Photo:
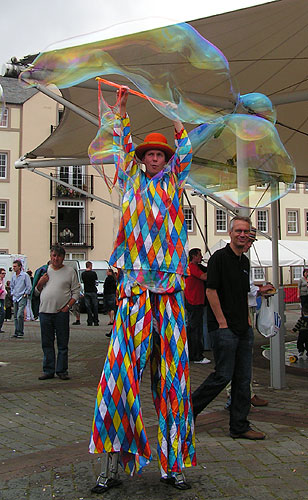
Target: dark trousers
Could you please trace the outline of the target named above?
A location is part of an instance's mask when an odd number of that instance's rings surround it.
[[[97,293],[93,292],[94,293],[85,293],[84,296],[85,301],[85,305],[87,312],[88,317],[87,320],[88,325],[92,325],[93,323],[98,326],[98,304]]]
[[[43,372],[49,374],[60,373],[67,374],[68,368],[68,353],[69,331],[69,312],[60,312],[52,314],[48,313],[40,313],[41,341],[44,356],[43,359]],[[54,343],[56,337],[58,353],[56,360],[55,348]]]
[[[192,305],[185,301],[185,305],[187,316],[187,334],[189,357],[189,361],[199,361],[203,359],[203,355],[202,354],[204,349],[203,342],[203,305]]]
[[[297,343],[297,347],[298,351],[304,353],[306,349],[307,354],[308,352],[308,329],[306,328],[304,328],[299,330],[298,338]]]
[[[251,393],[250,388],[252,364],[253,331],[250,326],[246,334],[239,336],[235,334],[229,329],[220,329],[210,332],[215,363],[215,371],[210,374],[207,378],[196,390],[192,396],[193,408],[194,416],[196,416],[223,390],[230,381],[232,381],[231,394],[230,421],[230,432],[237,434],[246,432],[250,427],[247,417],[250,410]]]
[[[6,320],[10,320],[12,317],[12,307],[10,306],[6,306],[5,311],[5,318]]]
[[[0,299],[0,330],[1,332],[5,316],[4,305],[4,299]]]

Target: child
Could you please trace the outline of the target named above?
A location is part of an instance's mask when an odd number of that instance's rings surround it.
[[[298,332],[297,348],[299,353],[299,356],[303,356],[303,355],[306,349],[306,355],[308,352],[308,306],[304,305],[303,311],[303,315],[301,317],[297,322],[293,330],[295,332],[299,331]]]

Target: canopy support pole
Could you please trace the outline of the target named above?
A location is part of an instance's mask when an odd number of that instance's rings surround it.
[[[279,331],[275,336],[270,339],[270,379],[271,387],[275,389],[281,389],[285,387],[285,322],[283,288],[279,286],[279,268],[278,245],[278,201],[276,200],[271,205],[272,244],[272,276],[273,284],[278,291],[278,293],[274,295],[272,299],[274,302],[274,310],[279,312],[281,319],[281,326]],[[279,189],[278,185],[271,188],[273,194],[272,198],[276,199],[276,190]]]

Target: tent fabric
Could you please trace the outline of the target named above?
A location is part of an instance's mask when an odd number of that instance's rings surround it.
[[[308,100],[301,102],[292,102],[300,92],[308,94],[308,86],[305,61],[308,57],[307,30],[308,14],[307,0],[278,0],[269,3],[206,18],[190,22],[202,35],[213,43],[222,51],[229,61],[232,76],[241,94],[256,92],[264,93],[275,103],[287,98],[288,104],[278,104],[277,109],[277,129],[283,143],[294,162],[297,173],[297,181],[307,181],[306,156],[308,141]],[[52,158],[71,157],[82,158],[87,156],[88,145],[95,136],[95,126],[66,108],[61,123],[49,139],[28,154],[33,158],[42,156]],[[136,144],[140,143],[148,132],[161,131],[171,140],[173,128],[171,122],[161,115],[146,101],[130,96],[129,111],[133,127],[133,134]],[[93,79],[61,92],[64,97],[97,116],[97,84]],[[201,95],[206,93],[206,83],[200,76],[199,91]],[[106,88],[107,101],[114,102],[115,94]],[[129,54],[131,64],[135,60],[137,65],[141,54]],[[126,83],[117,76],[108,75],[108,79],[121,83]],[[198,157],[206,159],[206,147],[198,151]],[[212,95],[219,95],[219,89],[211,89]],[[129,57],[124,51],[123,57]],[[230,109],[234,105],[230,101]]]
[[[308,260],[308,241],[279,240],[278,246],[279,267],[304,266],[306,261]],[[250,250],[250,261],[251,267],[272,267],[272,242],[267,239],[260,240],[258,239],[252,246]],[[209,250],[211,251],[205,254],[204,259],[208,260],[215,251],[226,246],[226,245],[230,240],[221,239]]]

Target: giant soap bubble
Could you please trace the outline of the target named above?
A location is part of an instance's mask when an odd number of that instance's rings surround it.
[[[238,94],[233,88],[230,78],[228,61],[219,49],[204,38],[187,23],[173,25],[123,36],[86,43],[82,38],[71,40],[69,47],[59,49],[57,45],[51,46],[37,57],[31,68],[22,74],[22,79],[31,84],[39,83],[56,85],[59,89],[69,87],[98,76],[109,75],[110,79],[116,78],[121,83],[130,81],[145,95],[160,101],[162,105],[152,102],[153,106],[161,113],[169,118],[177,118],[187,123],[204,123],[227,113],[224,109],[216,105],[211,97],[220,96],[233,102],[237,101]],[[175,114],[163,105],[165,101],[174,103],[177,110]],[[201,94],[199,88],[200,79],[205,83]],[[96,33],[96,38],[104,36],[104,31]],[[119,25],[119,32],[124,28]]]
[[[22,74],[22,79],[30,83],[54,84],[62,88],[82,83],[99,76],[106,76],[119,84],[132,86],[144,94],[161,114],[171,119],[179,119],[185,123],[200,125],[190,132],[193,147],[194,159],[189,180],[190,185],[205,194],[212,194],[234,206],[263,206],[286,194],[295,180],[295,170],[275,128],[276,112],[269,98],[258,93],[239,96],[231,81],[228,61],[218,48],[213,45],[188,24],[180,23],[150,30],[107,39],[108,34],[103,31],[95,34],[95,39],[81,38],[51,46],[34,61],[32,68]],[[123,161],[123,153],[113,144],[112,133],[116,110],[100,99],[100,128],[88,151],[94,168],[116,155],[119,169]],[[119,25],[119,32],[128,27],[130,23]],[[173,105],[166,107],[166,101]]]
[[[234,207],[262,207],[284,195],[290,190],[295,181],[296,173],[292,162],[281,141],[273,123],[258,116],[234,113],[228,116],[221,118],[214,123],[201,125],[190,132],[190,137],[193,147],[194,158],[188,181],[192,188],[206,195],[213,194],[219,199],[225,200]]]

